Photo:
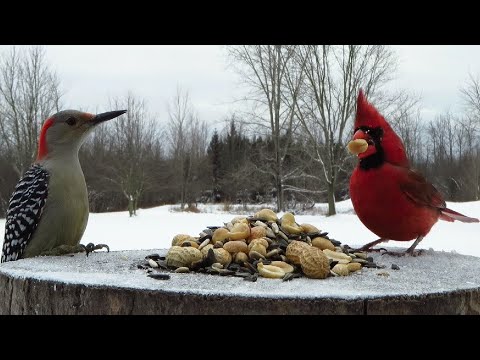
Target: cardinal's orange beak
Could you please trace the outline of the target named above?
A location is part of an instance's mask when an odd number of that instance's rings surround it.
[[[357,155],[366,151],[368,147],[368,144],[366,140],[362,139],[357,139],[349,142],[347,147],[350,152],[355,155]]]

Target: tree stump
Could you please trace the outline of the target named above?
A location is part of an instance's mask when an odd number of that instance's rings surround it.
[[[373,254],[375,262],[385,265],[385,269],[365,269],[346,277],[332,277],[322,280],[302,278],[286,282],[278,280],[260,278],[254,283],[245,281],[241,278],[192,273],[184,274],[170,273],[170,280],[156,280],[148,277],[145,271],[136,267],[146,255],[154,253],[165,254],[166,250],[140,250],[142,251],[95,252],[87,257],[83,254],[57,257],[39,257],[0,264],[0,314],[270,314],[480,314],[480,258],[450,253],[428,251],[422,256],[398,258],[385,255]],[[392,270],[391,264],[398,264],[399,270]]]

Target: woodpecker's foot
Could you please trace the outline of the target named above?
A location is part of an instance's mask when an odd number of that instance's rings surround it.
[[[92,243],[88,243],[86,246],[82,244],[79,245],[82,247],[82,251],[86,251],[86,256],[90,255],[88,254],[95,251],[93,250],[98,250],[104,248],[108,249],[107,250],[108,253],[109,251],[109,246],[105,244],[98,244],[96,245]]]
[[[50,250],[47,250],[41,253],[40,256],[58,256],[75,253],[82,252],[86,251],[85,250],[83,246],[82,248],[83,245],[73,245],[75,246],[69,245],[61,245],[59,246],[54,248]]]

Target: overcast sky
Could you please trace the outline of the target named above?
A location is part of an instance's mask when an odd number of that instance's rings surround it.
[[[177,85],[189,90],[191,99],[201,118],[213,123],[222,120],[232,108],[232,100],[241,95],[237,75],[227,67],[225,49],[220,46],[165,46],[161,45],[143,46],[136,45],[132,46],[54,46],[48,45],[46,49],[47,60],[58,73],[65,91],[64,103],[71,108],[82,108],[90,111],[107,110],[108,97],[125,95],[129,89],[136,95],[144,98],[147,102],[149,110],[158,114],[166,120],[166,103],[174,96]],[[468,77],[468,72],[480,75],[480,46],[417,46],[392,46],[399,56],[399,67],[396,79],[391,83],[391,87],[408,89],[422,96],[422,113],[427,120],[448,109],[454,111],[460,108],[461,103],[458,90]],[[3,51],[8,46],[0,46]]]
[[[480,46],[461,46],[457,45],[447,46],[426,46],[422,45],[410,46],[404,45],[400,46],[393,46],[399,58],[399,67],[397,77],[391,84],[396,87],[414,91],[422,96],[422,114],[427,119],[433,118],[437,114],[447,110],[462,111],[462,101],[458,91],[467,81],[469,72],[475,76],[480,76]]]
[[[57,70],[67,92],[64,100],[72,108],[79,106],[84,108],[88,107],[93,111],[97,105],[104,111],[110,97],[123,96],[129,91],[146,100],[149,110],[159,115],[162,120],[167,120],[167,104],[175,95],[177,86],[189,91],[191,100],[201,119],[213,122],[221,120],[232,106],[232,102],[238,94],[237,77],[232,71],[228,71],[224,48],[217,46],[168,46],[164,45],[140,46],[75,46],[46,46],[48,59]]]

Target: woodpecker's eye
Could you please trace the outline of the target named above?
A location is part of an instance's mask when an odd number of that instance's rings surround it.
[[[75,125],[77,123],[77,119],[73,117],[71,117],[67,119],[66,123],[71,126]]]

